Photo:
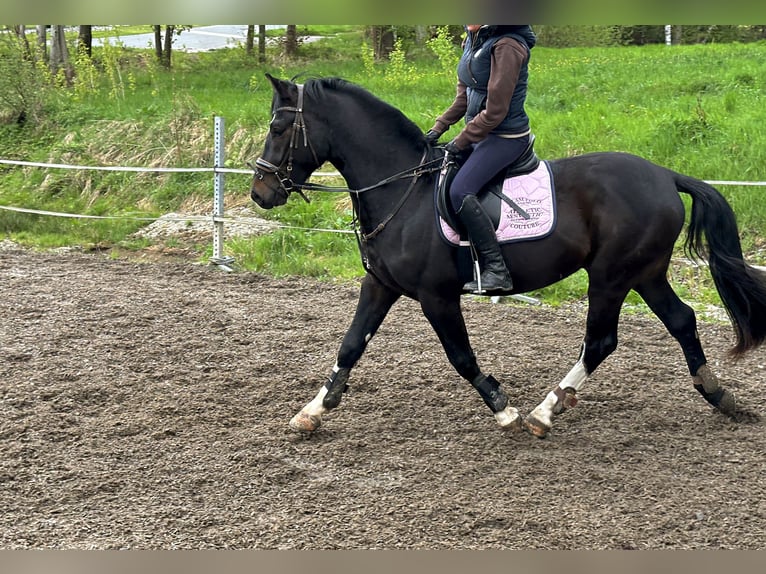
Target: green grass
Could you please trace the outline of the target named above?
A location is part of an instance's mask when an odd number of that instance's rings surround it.
[[[245,269],[254,269],[273,276],[303,275],[324,279],[352,280],[363,275],[363,269],[358,251],[353,236],[323,232],[303,231],[299,233],[285,229],[280,229],[256,240],[234,239],[229,241],[228,246],[238,265]],[[351,261],[356,261],[356,265],[350,265]]]
[[[400,109],[425,131],[451,102],[454,91],[454,66],[460,49],[442,50],[441,59],[425,47],[402,46],[409,56],[389,63],[371,62],[360,28],[352,26],[310,26],[308,33],[333,35],[324,41],[302,45],[295,60],[288,60],[271,47],[264,65],[247,56],[241,47],[200,54],[175,53],[171,72],[159,69],[150,50],[97,49],[89,86],[47,90],[39,118],[21,128],[11,121],[0,124],[0,157],[90,165],[209,167],[212,163],[214,115],[226,118],[227,166],[241,168],[260,154],[270,117],[271,87],[264,75],[265,71],[281,77],[337,75],[356,82]],[[684,173],[711,180],[766,180],[766,131],[762,129],[766,95],[766,43],[556,49],[538,45],[532,53],[528,107],[540,157],[553,158],[600,150],[628,151]],[[85,214],[156,216],[171,211],[212,209],[212,176],[208,174],[121,174],[0,167],[0,204]],[[266,237],[226,240],[226,250],[244,268],[277,275],[307,275],[329,279],[358,277],[363,273],[354,235],[283,229]],[[0,211],[0,234],[31,246],[96,245],[135,249],[146,245],[128,237],[144,223],[132,220],[66,220]],[[296,197],[283,207],[260,214],[294,227],[349,230],[351,215],[345,196],[315,193],[309,206]],[[749,261],[763,265],[766,210],[763,187],[719,187],[736,212]],[[674,270],[674,281],[685,298],[714,302],[717,297],[705,271],[689,275]],[[552,287],[532,294],[556,303],[582,299],[588,282],[582,271]],[[225,184],[228,203],[253,206],[248,197],[249,175],[229,175]],[[147,32],[149,27],[120,28],[120,34]],[[210,245],[197,246],[200,259],[210,256]],[[457,125],[443,139],[457,134]]]

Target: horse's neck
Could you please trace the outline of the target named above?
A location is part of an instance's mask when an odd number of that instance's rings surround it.
[[[343,126],[334,126],[331,146],[332,152],[329,160],[345,179],[350,188],[357,189],[369,187],[388,178],[397,173],[416,167],[420,162],[422,154],[413,143],[400,135],[388,125],[383,122],[375,122],[369,111],[361,110],[357,114],[352,110],[347,109],[338,111],[339,117],[364,118],[366,120],[346,122]]]

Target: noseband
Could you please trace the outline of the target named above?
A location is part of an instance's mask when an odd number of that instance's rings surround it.
[[[297,84],[298,94],[297,106],[287,106],[279,107],[274,110],[274,117],[282,111],[295,113],[288,149],[279,166],[272,163],[261,157],[256,159],[255,165],[247,163],[253,169],[258,180],[263,181],[265,174],[273,174],[278,181],[280,189],[285,195],[286,200],[294,190],[309,204],[309,200],[302,191],[301,186],[294,184],[291,178],[291,174],[293,167],[293,153],[298,147],[299,135],[303,135],[303,146],[309,148],[316,164],[320,165],[315,151],[307,135],[307,129],[303,114],[304,88],[303,84]]]

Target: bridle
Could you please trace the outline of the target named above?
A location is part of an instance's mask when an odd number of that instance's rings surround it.
[[[298,146],[299,136],[303,135],[303,146],[310,149],[317,167],[321,165],[313,146],[308,139],[306,124],[303,115],[304,88],[303,84],[297,84],[298,92],[297,106],[284,106],[276,108],[273,112],[273,122],[277,113],[283,111],[295,113],[289,145],[286,154],[279,166],[272,163],[261,157],[257,158],[255,164],[247,163],[254,171],[256,176],[261,182],[264,178],[264,174],[273,174],[279,182],[280,190],[284,192],[286,200],[294,190],[309,204],[309,200],[302,191],[306,187],[294,183],[291,178],[293,166],[293,154]]]
[[[412,178],[408,188],[390,215],[370,233],[361,235],[366,240],[376,236],[396,214],[403,205],[422,175],[440,170],[445,160],[441,157],[426,161],[431,147],[427,146],[418,165],[390,176],[372,185],[359,189],[308,183],[298,184],[291,179],[294,152],[297,148],[301,135],[303,140],[303,147],[309,147],[317,167],[321,166],[315,150],[308,137],[307,128],[303,114],[304,90],[303,84],[296,84],[298,91],[297,106],[280,106],[273,111],[274,119],[279,112],[295,112],[289,146],[284,157],[278,166],[261,157],[257,158],[254,165],[248,161],[249,167],[254,170],[255,177],[261,182],[267,174],[274,175],[279,183],[279,190],[284,194],[286,202],[292,192],[297,192],[308,204],[310,201],[303,192],[308,191],[349,192],[358,195],[367,191],[382,187],[396,180]]]

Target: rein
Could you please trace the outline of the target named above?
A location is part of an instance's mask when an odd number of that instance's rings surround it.
[[[371,190],[379,188],[400,179],[404,179],[412,177],[416,180],[422,175],[434,172],[439,171],[443,162],[443,158],[438,158],[428,161],[424,161],[427,154],[427,150],[421,159],[421,162],[416,166],[397,173],[369,186],[357,189],[340,186],[327,186],[319,184],[306,183],[304,184],[293,184],[293,189],[307,191],[344,192],[349,192],[357,195]]]
[[[380,187],[396,180],[411,177],[412,179],[408,187],[391,213],[371,232],[366,234],[358,232],[362,240],[366,241],[373,238],[380,233],[399,211],[411,194],[420,176],[439,170],[443,161],[441,157],[427,162],[424,162],[430,148],[426,148],[418,166],[391,176],[371,186],[357,190],[347,190],[357,195],[366,191]],[[438,162],[439,167],[429,167],[432,165],[436,166]]]
[[[348,192],[354,194],[358,197],[362,193],[376,189],[398,180],[412,178],[408,187],[390,214],[369,233],[362,233],[358,222],[358,213],[354,213],[353,227],[359,239],[364,242],[377,236],[395,216],[400,210],[411,194],[417,182],[422,175],[435,172],[440,170],[444,160],[440,158],[424,161],[429,151],[426,149],[418,165],[390,176],[372,185],[357,189],[339,186],[327,186],[319,184],[295,184],[291,182],[293,190],[297,191],[308,203],[309,200],[300,192],[305,191]]]
[[[279,167],[259,157],[255,163],[247,162],[248,166],[254,170],[256,178],[263,179],[263,172],[274,175],[278,180],[283,191],[288,195],[293,192],[298,192],[306,202],[310,203],[309,199],[301,192],[305,191],[346,192],[358,194],[379,188],[400,179],[412,178],[416,179],[425,174],[432,173],[440,170],[444,160],[440,158],[424,161],[427,154],[427,149],[418,165],[396,173],[372,185],[357,189],[340,186],[329,186],[312,183],[296,184],[290,179],[289,174],[292,170],[292,156],[291,152],[286,169],[287,174],[283,174]],[[279,110],[294,110],[297,108],[279,108]],[[314,147],[306,140],[312,152]],[[304,134],[305,136],[305,124],[303,124]]]

